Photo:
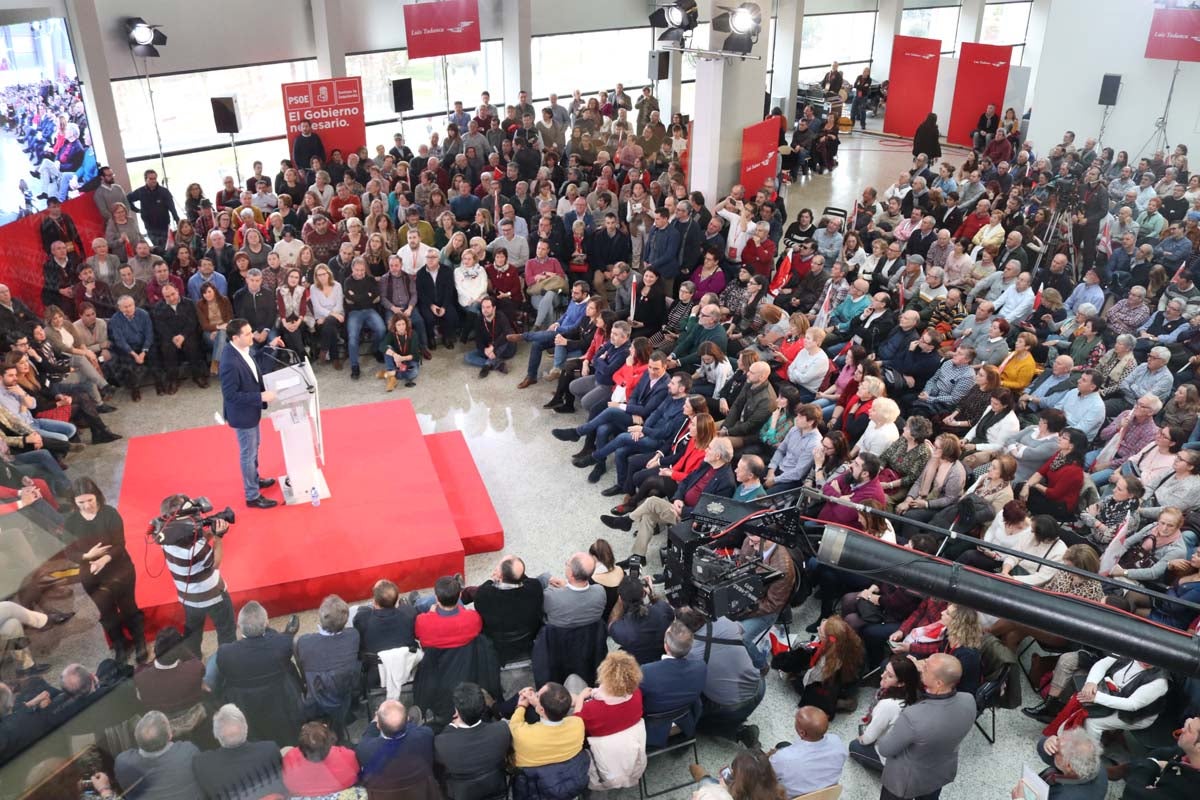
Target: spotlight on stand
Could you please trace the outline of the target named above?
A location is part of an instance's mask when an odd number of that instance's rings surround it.
[[[129,45],[133,54],[144,58],[151,57],[158,57],[160,54],[157,47],[167,44],[167,35],[160,30],[159,26],[148,24],[144,19],[137,17],[132,17],[125,20],[125,26],[127,30]]]
[[[677,0],[672,4],[660,6],[648,17],[652,28],[665,28],[664,32],[658,36],[658,41],[679,43],[698,25],[698,9],[696,0]]]
[[[723,12],[713,17],[711,25],[714,31],[729,34],[720,48],[725,52],[744,55],[749,53],[758,40],[762,27],[762,12],[758,4],[751,2],[745,2],[734,8],[722,7]]]

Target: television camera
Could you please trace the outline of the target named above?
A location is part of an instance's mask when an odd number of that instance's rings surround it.
[[[193,540],[207,530],[220,538],[227,531],[217,531],[216,521],[223,521],[231,525],[236,521],[236,515],[232,508],[227,505],[223,510],[213,513],[212,503],[207,497],[201,496],[190,498],[184,495],[175,495],[165,501],[163,513],[153,519],[148,526],[147,535],[159,545],[182,546]]]

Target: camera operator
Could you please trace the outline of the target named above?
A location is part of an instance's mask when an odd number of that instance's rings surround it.
[[[178,597],[185,610],[184,642],[199,656],[205,617],[211,618],[216,629],[219,644],[233,643],[236,637],[233,606],[219,569],[223,555],[222,537],[228,529],[229,522],[220,518],[207,520],[196,513],[200,509],[196,502],[181,493],[164,498],[160,507],[162,526],[156,537],[166,557],[166,565],[176,586]]]
[[[148,661],[142,613],[136,604],[135,595],[136,572],[126,547],[123,519],[115,509],[106,503],[104,495],[90,478],[80,478],[73,483],[72,491],[76,509],[65,519],[64,528],[75,540],[64,552],[65,557],[80,565],[82,586],[99,610],[101,626],[111,642],[115,660],[123,665],[127,660],[131,647],[139,664]]]
[[[743,640],[755,665],[765,674],[768,669],[768,653],[763,648],[770,644],[762,642],[766,633],[775,623],[780,613],[788,604],[797,579],[796,565],[785,547],[752,534],[745,538],[739,553],[738,560],[743,561],[756,557],[772,568],[782,573],[782,577],[772,583],[756,607],[739,620],[743,630]]]

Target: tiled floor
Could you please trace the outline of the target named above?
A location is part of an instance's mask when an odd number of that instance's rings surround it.
[[[462,365],[462,346],[451,353],[441,348],[424,368],[417,387],[385,394],[382,383],[367,377],[352,383],[348,371],[318,370],[323,402],[326,408],[387,401],[403,395],[412,399],[425,432],[458,429],[465,434],[507,533],[506,551],[523,555],[532,571],[560,573],[568,556],[604,534],[621,557],[629,552],[631,536],[601,527],[597,517],[613,504],[598,494],[598,487],[586,483],[584,471],[571,468],[567,456],[574,448],[549,437],[549,428],[563,424],[563,417],[540,408],[553,391],[549,383],[521,391],[516,389],[520,370],[479,380],[475,370]],[[815,176],[791,186],[787,204],[793,218],[801,207],[849,206],[867,183],[884,189],[911,160],[906,145],[859,133],[847,137],[840,153],[841,166],[830,175]],[[1021,775],[1021,765],[1037,760],[1032,748],[1038,727],[1015,711],[1001,711],[997,718],[998,743],[990,746],[978,732],[971,732],[962,745],[959,779],[942,794],[947,799],[1005,797]],[[188,384],[171,400],[150,394],[136,406],[123,391],[115,398],[120,410],[106,418],[113,429],[128,436],[211,424],[221,402],[217,387],[202,391]],[[78,598],[79,617],[34,643],[57,668],[76,660],[93,664],[106,653],[91,602]],[[766,699],[753,717],[765,746],[793,737],[792,718],[797,695],[773,674]],[[109,497],[116,497],[122,476],[123,442],[87,449],[72,459],[71,475],[92,475]],[[878,778],[850,763],[844,772],[845,798],[857,800],[878,795]],[[728,743],[706,739],[701,742],[701,762],[713,772],[728,763],[736,749]],[[659,785],[686,777],[685,760],[667,756],[652,761],[652,780]],[[859,712],[839,716],[831,729],[846,741],[853,736],[870,700],[866,691]],[[489,577],[499,554],[469,557],[466,576],[472,583]],[[239,512],[241,519],[230,536],[253,536],[255,515],[272,512]],[[140,535],[145,520],[125,520],[130,547],[143,547]],[[816,610],[812,602],[797,615],[796,632],[812,619]],[[315,612],[303,614],[302,631],[315,628]],[[170,492],[170,465],[164,465],[163,494]],[[525,364],[526,348],[522,347],[513,366]],[[213,469],[238,469],[232,464],[212,464]],[[212,635],[207,635],[206,651],[216,646]],[[685,798],[690,793],[682,790],[672,796]]]

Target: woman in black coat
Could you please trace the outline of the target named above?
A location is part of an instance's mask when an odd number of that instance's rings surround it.
[[[132,648],[139,664],[149,659],[144,634],[143,615],[135,601],[136,573],[125,543],[124,524],[120,514],[107,503],[103,494],[90,478],[79,478],[71,486],[75,509],[65,520],[64,528],[75,539],[63,555],[79,565],[82,586],[100,611],[100,624],[111,642],[116,660],[124,664]]]
[[[937,124],[937,117],[935,113],[930,113],[926,118],[917,128],[914,134],[912,153],[914,157],[922,153],[926,155],[930,164],[941,158],[942,154],[940,143],[940,135]]]

